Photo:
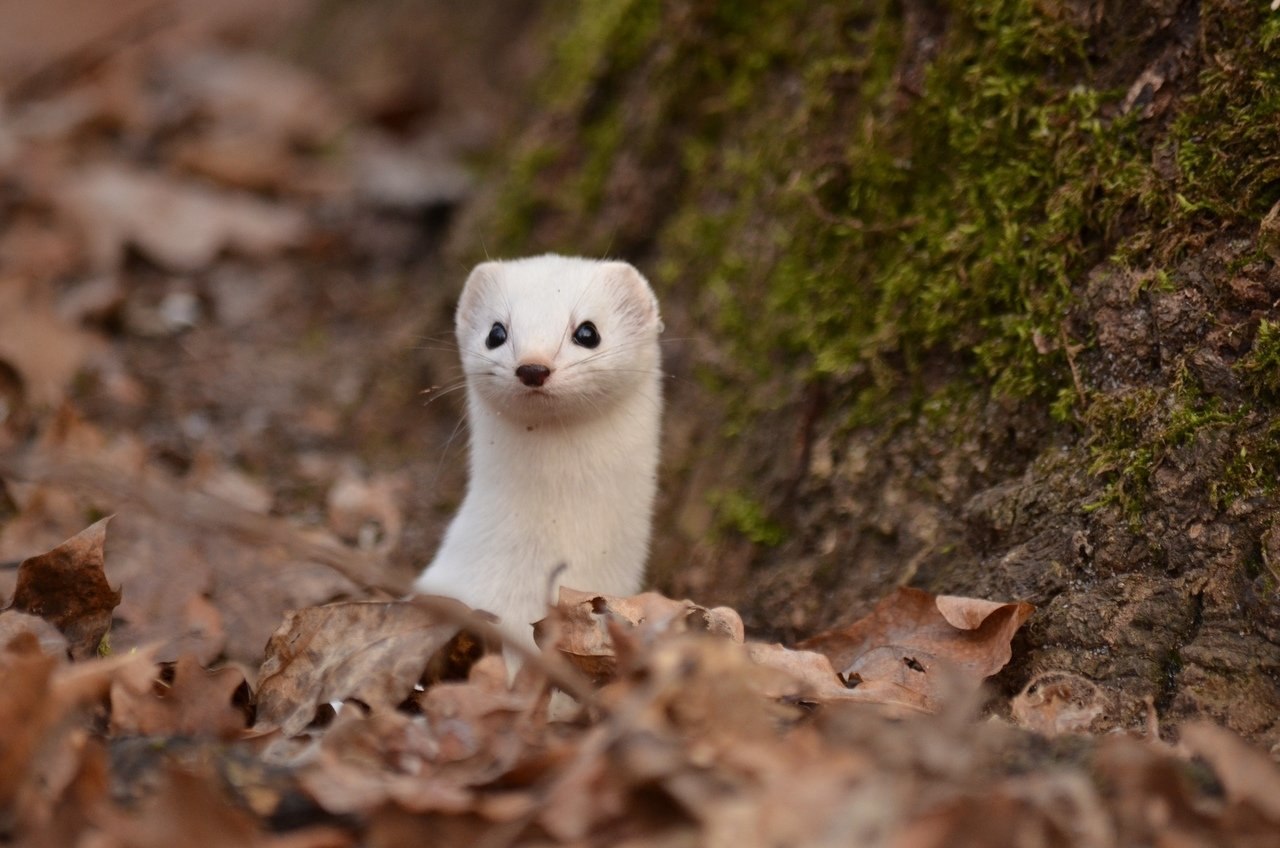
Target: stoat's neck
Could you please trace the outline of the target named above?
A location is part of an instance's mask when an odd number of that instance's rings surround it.
[[[560,422],[553,419],[534,426],[496,414],[469,390],[470,456],[471,477],[467,500],[482,492],[488,508],[506,509],[508,515],[533,516],[575,509],[593,512],[593,504],[601,499],[631,498],[633,489],[652,488],[657,459],[661,405],[657,375],[636,386],[636,390],[605,412],[585,420]]]

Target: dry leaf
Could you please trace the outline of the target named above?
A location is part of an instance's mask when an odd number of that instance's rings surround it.
[[[348,471],[335,480],[327,495],[326,504],[329,525],[339,537],[363,550],[390,551],[399,543],[403,528],[403,518],[400,503],[408,483],[402,475],[381,475],[367,481]]]
[[[623,598],[602,595],[561,587],[555,616],[535,623],[534,638],[542,646],[554,631],[556,635],[556,648],[580,670],[597,679],[606,679],[614,674],[617,666],[617,653],[611,625],[634,629],[633,638],[642,643],[658,638],[662,633],[707,632],[741,643],[744,637],[744,626],[736,611],[725,607],[708,609],[687,600],[673,600],[654,592]]]
[[[111,728],[114,733],[162,736],[212,736],[233,740],[243,732],[248,723],[244,705],[237,703],[237,695],[245,684],[244,675],[234,668],[224,668],[213,671],[205,670],[192,656],[185,656],[172,665],[172,680],[166,683],[160,677],[160,668],[155,668],[150,674],[118,677],[111,685]]]
[[[459,627],[438,620],[422,609],[406,602],[348,602],[289,612],[267,645],[265,659],[259,674],[257,729],[279,728],[287,735],[297,735],[310,724],[319,705],[353,698],[375,711],[394,709],[411,695],[433,655],[453,638]]]
[[[903,587],[879,602],[870,615],[852,624],[823,633],[799,643],[798,648],[824,653],[846,680],[886,687],[886,697],[935,712],[957,688],[972,688],[1004,666],[1011,657],[1010,639],[1035,608],[1026,603],[998,603],[975,599],[933,595],[921,590]]]
[[[92,355],[104,356],[99,338],[60,319],[56,314],[51,301],[43,290],[0,275],[0,363],[8,363],[22,379],[26,404],[41,409],[55,408],[65,396],[75,375]],[[6,418],[0,414],[0,424]]]
[[[305,220],[297,210],[238,193],[216,190],[194,182],[185,182],[123,166],[104,164],[88,167],[68,178],[57,196],[58,204],[78,222],[87,239],[93,269],[110,273],[121,265],[126,246],[134,246],[156,263],[174,271],[190,271],[206,267],[224,250],[256,257],[270,255],[299,244],[305,234]]]
[[[177,87],[196,104],[197,110],[225,129],[245,127],[281,142],[321,143],[332,137],[342,126],[343,117],[319,81],[299,68],[269,56],[258,54],[222,52],[209,50],[183,57],[171,71]]]
[[[11,608],[51,621],[67,638],[72,657],[80,660],[96,655],[101,640],[110,627],[112,612],[121,601],[121,593],[108,585],[104,570],[104,550],[108,517],[95,523],[47,553],[25,559],[19,567],[17,583]]]
[[[1088,731],[1094,719],[1106,712],[1107,698],[1096,684],[1071,672],[1051,671],[1036,675],[1011,702],[1011,715],[1019,725],[1047,736],[1055,736],[1065,733],[1082,733]]]
[[[53,624],[38,616],[31,615],[11,609],[0,611],[0,646],[8,645],[20,635],[27,634],[35,637],[42,652],[55,657],[66,657],[69,644],[67,639]]]
[[[1123,837],[1119,845],[1197,845],[1231,844],[1214,840],[1210,836],[1217,828],[1212,816],[1202,805],[1194,803],[1184,764],[1172,757],[1168,749],[1121,735],[1112,735],[1105,738],[1094,756],[1094,768],[1107,785],[1110,813]],[[1200,834],[1201,840],[1194,839],[1193,834]]]
[[[102,817],[102,829],[120,844],[138,848],[169,848],[176,845],[206,846],[210,848],[257,848],[271,844],[259,832],[252,817],[224,796],[210,780],[177,768],[171,768],[164,774],[158,791],[148,797],[133,812],[115,811]]]
[[[180,167],[229,187],[254,191],[268,190],[277,191],[290,185],[296,178],[294,163],[283,140],[262,132],[243,128],[218,126],[206,134],[181,142],[174,152],[174,161]]]
[[[371,204],[388,208],[412,211],[434,206],[453,205],[465,199],[472,186],[473,178],[461,164],[440,154],[428,155],[394,145],[378,137],[364,137],[356,144],[352,163],[356,192]]]
[[[1195,722],[1181,728],[1182,742],[1195,754],[1202,757],[1211,765],[1223,784],[1228,801],[1233,804],[1251,806],[1268,819],[1280,834],[1280,765],[1228,730],[1207,722]]]
[[[45,724],[51,720],[49,705],[49,684],[58,660],[41,651],[34,636],[24,636],[14,640],[0,651],[0,672],[5,683],[0,690],[0,728],[4,729],[4,744],[0,746],[0,809],[11,809],[28,775],[31,761],[42,742]]]
[[[394,712],[385,712],[365,717],[355,710],[344,710],[322,739],[318,756],[299,775],[301,787],[324,809],[335,814],[369,813],[391,801],[410,811],[460,813],[473,807],[473,794],[455,782],[435,776],[430,765],[439,748],[423,720]]]
[[[878,705],[889,708],[889,715],[917,714],[928,711],[916,694],[884,681],[863,682],[853,687],[847,686],[836,673],[827,657],[817,652],[792,650],[780,645],[748,642],[747,648],[752,660],[764,666],[785,673],[782,677],[759,680],[758,689],[764,696],[776,700],[797,703],[818,703],[857,702]]]

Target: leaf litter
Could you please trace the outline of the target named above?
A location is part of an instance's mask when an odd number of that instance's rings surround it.
[[[987,682],[1009,663],[1032,606],[897,589],[864,616],[793,646],[752,642],[735,610],[649,594],[623,599],[567,590],[536,631],[540,653],[502,652],[492,621],[445,599],[400,599],[443,510],[414,504],[411,491],[432,489],[449,468],[397,455],[372,463],[354,445],[417,432],[412,386],[446,384],[453,354],[421,345],[448,313],[442,294],[419,316],[403,309],[406,278],[440,274],[423,216],[456,206],[474,187],[465,163],[475,118],[434,113],[393,87],[345,100],[311,72],[218,30],[245,26],[242,9],[197,16],[194,4],[58,2],[28,21],[4,58],[0,110],[0,544],[0,835],[16,845],[742,845],[1267,845],[1280,833],[1280,772],[1273,756],[1208,723],[1117,728],[1107,694],[1082,676],[1044,670],[1011,699]]]

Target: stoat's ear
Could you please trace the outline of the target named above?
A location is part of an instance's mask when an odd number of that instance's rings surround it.
[[[469,275],[459,299],[455,317],[455,325],[460,328],[474,323],[477,312],[486,295],[496,284],[497,277],[500,272],[500,262],[487,261],[476,266]]]
[[[601,262],[604,276],[609,286],[616,292],[619,305],[625,315],[631,320],[644,327],[655,326],[660,333],[663,329],[657,300],[647,280],[635,267],[628,263],[619,261]]]

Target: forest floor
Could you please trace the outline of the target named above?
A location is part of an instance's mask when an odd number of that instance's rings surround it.
[[[472,164],[492,153],[538,54],[534,35],[515,37],[532,5],[496,24],[480,12],[406,13],[404,5],[334,7],[326,17],[306,3],[279,4],[270,22],[236,2],[204,14],[195,3],[138,0],[106,5],[62,0],[0,26],[0,564],[0,675],[0,842],[27,845],[405,845],[699,845],[1271,845],[1280,826],[1280,771],[1271,757],[1212,724],[1186,725],[1176,746],[1163,740],[1154,714],[1141,732],[1089,735],[1106,695],[1075,675],[1043,675],[1002,704],[980,684],[1010,661],[1010,642],[1032,607],[898,590],[863,618],[792,649],[746,642],[736,613],[647,595],[632,600],[565,596],[546,628],[560,649],[528,657],[512,688],[485,620],[448,604],[398,600],[456,506],[465,476],[449,305],[466,269],[449,266],[443,247],[457,211],[478,188]]]

